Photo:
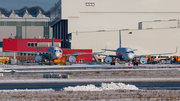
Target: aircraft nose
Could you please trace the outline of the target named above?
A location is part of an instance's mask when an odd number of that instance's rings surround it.
[[[57,53],[56,56],[58,58],[60,58],[62,56],[61,53]]]
[[[129,59],[133,59],[134,58],[134,54],[130,54],[128,55]]]

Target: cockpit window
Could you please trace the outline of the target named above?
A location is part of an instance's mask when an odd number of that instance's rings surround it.
[[[127,52],[125,53],[133,53],[134,55],[134,52],[132,51]]]
[[[58,52],[62,53],[62,50],[54,50],[54,52]]]

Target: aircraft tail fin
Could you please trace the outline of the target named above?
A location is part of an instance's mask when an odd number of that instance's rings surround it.
[[[177,51],[178,47],[176,45],[176,49],[175,53],[177,53]]]

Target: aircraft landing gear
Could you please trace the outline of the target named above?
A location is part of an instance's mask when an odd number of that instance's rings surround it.
[[[111,63],[109,64],[114,65],[115,65],[115,58],[113,58]]]
[[[111,65],[115,65],[115,62],[111,62]]]
[[[138,62],[133,62],[133,66],[138,66]]]

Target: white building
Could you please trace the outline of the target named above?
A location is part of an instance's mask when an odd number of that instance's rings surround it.
[[[52,24],[54,36],[60,36],[70,33],[72,34],[71,47],[75,49],[80,48],[92,48],[95,53],[106,47],[109,49],[117,49],[120,45],[120,33],[121,35],[121,39],[122,47],[130,47],[134,49],[139,49],[136,53],[137,55],[147,53],[145,54],[154,53],[174,52],[176,46],[180,47],[179,40],[180,32],[179,34],[179,29],[180,5],[179,7],[180,1],[178,0],[97,0],[93,1],[81,0],[58,0],[56,4],[52,7],[51,12]],[[66,22],[65,27],[64,27],[68,31],[64,34],[60,31],[65,29],[62,29],[64,25],[60,22],[65,20]],[[176,55],[180,55],[179,51]],[[65,37],[64,40],[69,38]]]

